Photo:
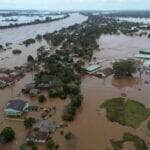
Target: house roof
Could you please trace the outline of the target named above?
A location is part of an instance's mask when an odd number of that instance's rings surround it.
[[[86,68],[87,71],[93,71],[99,68],[101,68],[101,66],[99,65],[92,65]]]
[[[15,100],[10,100],[7,105],[6,108],[7,109],[12,109],[18,111],[23,111],[24,108],[27,102],[22,100],[17,99]]]
[[[26,138],[27,142],[29,140],[36,142],[39,142],[44,141],[42,142],[46,141],[47,137],[48,137],[48,133],[41,132],[32,130],[32,131],[28,133]]]
[[[56,122],[52,121],[44,120],[40,119],[39,118],[33,126],[34,129],[38,129],[40,132],[44,132],[48,133],[49,132],[53,132],[57,129],[58,125]]]
[[[142,54],[138,54],[133,57],[137,58],[146,59],[150,59],[150,55]]]

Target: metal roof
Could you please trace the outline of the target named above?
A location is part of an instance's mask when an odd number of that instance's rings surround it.
[[[23,111],[24,108],[27,102],[22,100],[17,99],[15,100],[10,100],[7,105],[6,108],[7,109],[13,109],[17,111]]]
[[[100,67],[102,66],[98,65],[94,64],[96,65],[92,65],[86,68],[87,71],[93,71],[99,68],[102,68]]]
[[[133,57],[137,58],[146,59],[150,59],[150,55],[142,54],[137,54]]]

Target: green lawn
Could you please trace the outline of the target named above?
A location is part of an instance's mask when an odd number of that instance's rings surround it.
[[[150,109],[144,108],[146,107],[142,104],[133,100],[125,100],[125,98],[121,98],[122,97],[118,98],[114,98],[106,100],[101,106],[101,108],[105,108],[107,113],[107,117],[110,121],[115,122],[117,122],[123,125],[128,126],[135,128],[138,128],[143,121],[147,119],[150,115]]]

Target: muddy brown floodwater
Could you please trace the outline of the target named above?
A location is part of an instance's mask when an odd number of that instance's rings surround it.
[[[150,141],[150,134],[142,128],[145,125],[146,121],[142,124],[140,128],[134,129],[120,125],[117,123],[113,123],[107,120],[106,115],[105,117],[105,112],[99,109],[100,104],[105,100],[114,97],[120,97],[122,92],[127,94],[127,98],[131,99],[136,100],[144,104],[150,108],[149,93],[150,89],[150,85],[144,84],[144,81],[150,79],[150,76],[146,74],[142,75],[142,80],[140,80],[138,75],[135,75],[135,78],[131,79],[127,79],[117,80],[111,76],[105,79],[100,79],[95,77],[87,76],[83,79],[81,87],[84,98],[82,108],[76,118],[75,121],[70,124],[68,130],[73,132],[76,136],[77,140],[74,144],[70,144],[63,140],[57,137],[56,140],[58,143],[62,143],[60,147],[64,150],[104,150],[107,148],[111,148],[110,139],[121,139],[124,132],[130,132],[137,135],[142,138],[149,143]],[[103,35],[100,39],[100,45],[101,51],[95,53],[93,57],[97,57],[97,61],[101,61],[105,65],[111,65],[111,62],[115,60],[127,58],[131,58],[134,54],[138,53],[139,50],[143,48],[150,48],[150,40],[145,37],[139,38],[141,37],[130,37],[122,35],[118,36],[114,35]],[[124,149],[128,149],[130,150],[134,149],[131,143],[124,144]]]
[[[72,123],[69,123],[67,128],[63,129],[59,129],[53,136],[54,140],[60,145],[60,150],[104,150],[108,148],[112,149],[110,142],[110,139],[115,139],[117,140],[122,138],[124,132],[130,132],[137,135],[143,139],[148,143],[150,142],[150,133],[144,129],[146,121],[142,123],[141,127],[137,129],[133,129],[129,127],[122,126],[117,123],[113,123],[108,120],[105,115],[105,111],[99,108],[100,104],[104,102],[107,98],[117,97],[121,96],[121,93],[126,93],[128,98],[136,100],[144,104],[150,108],[150,102],[149,97],[150,85],[143,82],[146,80],[150,80],[150,76],[147,74],[143,74],[142,79],[138,79],[140,78],[136,74],[134,79],[125,79],[119,80],[113,79],[113,76],[103,79],[91,76],[84,76],[82,80],[81,88],[84,99],[82,107],[79,111],[75,119]],[[96,55],[97,61],[101,61],[105,65],[111,65],[111,61],[118,59],[126,58],[131,57],[135,54],[142,48],[150,48],[150,41],[143,37],[131,37],[120,35],[121,36],[105,35],[100,38],[100,47],[102,50],[94,53],[94,58]],[[27,131],[24,128],[22,122],[17,122],[6,120],[4,120],[3,109],[8,100],[17,96],[17,95],[21,98],[27,99],[31,104],[38,104],[37,99],[28,99],[28,98],[18,94],[23,86],[27,83],[30,83],[32,80],[32,74],[27,74],[24,78],[17,83],[13,88],[11,87],[0,91],[0,97],[1,95],[0,104],[1,102],[0,113],[1,111],[0,118],[1,118],[0,129],[6,126],[12,126],[16,133],[16,139],[14,142],[4,146],[0,146],[4,150],[16,150],[23,141]],[[63,108],[67,103],[58,99],[54,100],[50,99],[44,106],[56,106],[59,110],[55,117],[53,118],[60,122],[62,118],[60,118]],[[75,139],[67,142],[59,132],[63,130],[65,133],[70,131],[75,135]],[[134,147],[132,143],[125,143],[123,149],[134,150]],[[41,150],[45,150],[44,146],[40,144],[39,149]],[[33,113],[31,116],[37,115]]]

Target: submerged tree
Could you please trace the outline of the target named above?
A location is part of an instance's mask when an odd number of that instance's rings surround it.
[[[133,72],[134,74],[136,71],[136,66],[134,62],[135,61],[125,60],[124,61],[116,62],[113,64],[113,68],[114,74],[117,78],[118,77],[131,76]]]

